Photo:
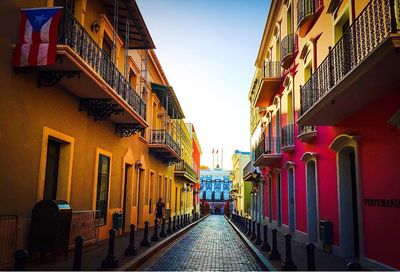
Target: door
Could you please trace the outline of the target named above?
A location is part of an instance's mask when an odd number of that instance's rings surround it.
[[[290,233],[294,233],[295,231],[295,201],[294,182],[294,172],[293,168],[289,168],[291,169],[288,169],[288,189],[289,215],[289,223],[288,221],[289,227],[289,231]]]
[[[306,175],[307,197],[307,224],[308,242],[314,242],[318,241],[318,231],[317,233],[318,223],[317,197],[316,171],[316,166],[315,161],[312,160],[307,163],[306,168]]]
[[[273,209],[272,204],[273,203],[272,198],[272,178],[273,177],[269,176],[268,181],[268,191],[269,195],[268,196],[269,200],[268,204],[269,206],[269,221],[272,222],[273,214],[272,214]]]
[[[281,225],[282,218],[281,209],[281,174],[279,173],[276,174],[277,198],[276,197],[277,205],[276,203],[277,211],[277,221],[278,225]]]
[[[123,230],[128,231],[129,231],[129,227],[131,220],[130,221],[131,215],[131,201],[129,192],[131,192],[132,185],[130,181],[130,177],[132,176],[132,165],[126,164],[125,165],[124,185],[123,198],[123,210],[122,208],[123,216]]]
[[[44,200],[57,200],[57,189],[58,181],[59,165],[60,149],[61,143],[49,138],[47,148],[46,171],[45,177],[44,196]]]
[[[340,192],[339,196],[340,206],[340,233],[342,249],[345,257],[354,257],[358,258],[360,255],[360,243],[358,211],[358,187],[356,177],[356,173],[355,152],[353,147],[347,147],[339,152],[338,168],[339,180],[339,188]]]

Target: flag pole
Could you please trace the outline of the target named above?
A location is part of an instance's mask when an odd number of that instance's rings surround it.
[[[221,168],[223,168],[223,147],[221,150]]]
[[[212,165],[212,169],[214,169],[214,147],[212,151],[213,160]]]

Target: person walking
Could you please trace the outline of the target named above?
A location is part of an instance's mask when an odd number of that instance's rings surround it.
[[[165,208],[165,204],[162,202],[162,198],[159,198],[157,203],[156,204],[155,210],[156,218],[160,220],[161,219],[164,217]]]

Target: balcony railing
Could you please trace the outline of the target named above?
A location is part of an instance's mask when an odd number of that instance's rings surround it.
[[[184,161],[181,161],[175,164],[175,171],[185,172],[190,175],[193,179],[196,179],[196,173],[193,169],[193,168],[189,166],[189,164]]]
[[[282,129],[282,149],[284,149],[288,147],[292,147],[294,144],[294,136],[293,138],[294,132],[294,125],[292,124],[288,124],[290,125],[283,126]]]
[[[372,52],[392,33],[397,33],[397,22],[394,2],[398,6],[400,1],[396,0],[371,0],[333,48],[329,48],[328,56],[324,59],[308,81],[301,88],[301,101],[300,116],[303,115],[311,108],[334,87]]]
[[[59,26],[59,44],[67,45],[85,61],[102,79],[106,81],[109,86],[122,98],[126,101],[128,105],[145,120],[146,118],[146,103],[134,89],[128,81],[119,71],[108,55],[103,51],[79,22],[68,9],[64,9],[63,16]]]
[[[173,150],[180,156],[181,154],[181,149],[178,144],[177,144],[173,138],[165,129],[160,129],[162,130],[151,130],[151,144],[158,144],[165,145],[169,147]]]
[[[252,161],[249,161],[247,165],[243,168],[243,177],[247,177],[246,176],[253,173],[254,172],[254,168],[253,163]]]
[[[282,40],[281,45],[281,66],[286,69],[291,65],[292,61],[294,58],[294,53],[296,49],[297,45],[297,36],[294,34],[289,34]]]
[[[281,67],[279,62],[269,61],[265,61],[267,62],[264,62],[263,68],[259,76],[259,77],[260,82],[263,78],[277,78],[281,77]]]
[[[323,0],[298,0],[297,3],[297,20],[298,28],[300,28],[307,20],[307,18],[310,18],[316,14],[323,6]]]
[[[260,141],[255,150],[255,156],[256,160],[261,156],[264,154],[271,154],[271,155],[275,154],[279,154],[280,152],[281,145],[280,144],[280,137],[262,137],[261,141]]]
[[[298,135],[304,134],[307,133],[316,132],[316,126],[299,126],[298,131]]]

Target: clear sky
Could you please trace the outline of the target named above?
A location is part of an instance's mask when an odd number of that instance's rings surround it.
[[[219,161],[221,165],[221,149],[223,149],[223,165],[225,169],[232,169],[231,158],[234,150],[249,151],[249,103],[247,97],[254,72],[254,65],[265,24],[270,4],[270,0],[136,0],[156,46],[156,53],[170,83],[174,88],[186,117],[186,121],[194,124],[203,152],[200,164],[212,167],[212,148],[219,149]]]

